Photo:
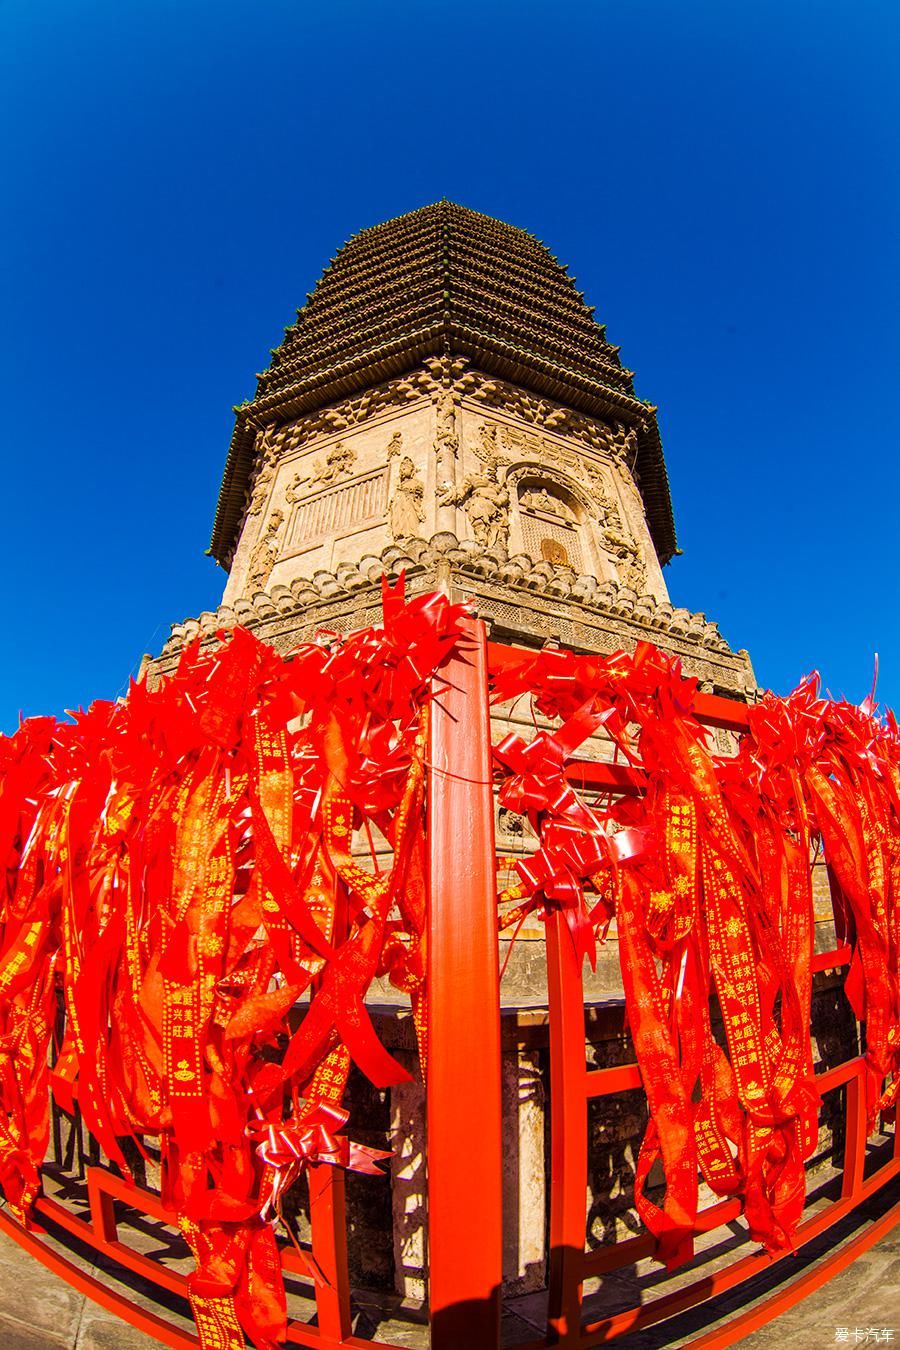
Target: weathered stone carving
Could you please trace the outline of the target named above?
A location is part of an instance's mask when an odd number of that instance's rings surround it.
[[[274,478],[277,455],[277,449],[274,438],[274,428],[269,426],[259,435],[256,471],[253,486],[246,512],[246,518],[254,517],[261,512],[265,504],[271,484]]]
[[[343,441],[338,441],[326,454],[324,459],[316,462],[310,481],[313,484],[331,484],[351,474],[356,463],[357,453],[354,447],[346,445]]]
[[[508,489],[500,479],[500,469],[510,462],[496,450],[496,427],[481,425],[478,443],[473,447],[475,455],[485,466],[485,472],[468,475],[461,488],[439,483],[438,506],[462,505],[466,511],[476,541],[485,548],[505,548],[508,542],[510,497]]]
[[[264,590],[278,556],[277,537],[284,520],[284,513],[280,510],[275,510],[269,518],[264,533],[255,546],[249,560],[247,578],[245,589],[247,594],[252,594],[257,591]]]
[[[444,391],[443,424],[451,437],[455,434],[455,409],[461,396],[469,395],[488,405],[510,412],[536,427],[560,433],[589,447],[615,457],[634,457],[635,431],[621,422],[609,423],[600,422],[498,380],[473,372],[460,373],[465,363],[455,361],[448,363],[431,362],[403,378],[395,380],[280,426],[267,428],[265,435],[271,437],[274,454],[281,455],[295,451],[318,435],[344,431],[360,425],[388,408],[402,406],[423,397],[440,397],[440,391]],[[542,447],[538,456],[553,458],[561,452],[568,462],[570,455],[536,436],[533,442]],[[454,403],[452,425],[448,425],[446,394],[448,390]],[[509,428],[511,450],[515,435],[527,437],[529,433]]]
[[[632,432],[622,423],[601,423],[571,409],[564,408],[518,387],[470,370],[462,375],[457,384],[459,391],[487,404],[511,413],[527,423],[562,434],[593,449],[617,457],[624,454]],[[514,436],[528,437],[528,433],[510,429]],[[535,438],[539,445],[545,445],[541,438]],[[540,456],[544,455],[547,450],[541,449]]]
[[[637,600],[610,581],[602,582],[549,561],[538,562],[523,554],[504,560],[470,543],[462,548],[453,534],[441,533],[429,539],[409,540],[408,584],[416,595],[432,589],[442,568],[476,599],[480,615],[513,632],[546,632],[555,625],[554,635],[563,643],[595,651],[631,650],[636,642],[646,637],[681,657],[686,672],[742,695],[756,688],[747,652],[732,653],[713,622],[700,615],[659,603],[650,595]],[[297,577],[287,586],[273,586],[270,600],[259,595],[237,601],[230,609],[175,625],[157,669],[162,674],[176,662],[180,646],[198,633],[213,635],[217,628],[239,620],[284,651],[322,629],[346,630],[358,622],[354,611],[351,623],[349,604],[351,597],[370,596],[358,623],[377,623],[380,612],[376,588],[382,571],[393,575],[402,552],[394,542],[379,557],[365,556],[358,565],[340,565],[336,575],[320,569],[311,578]]]
[[[604,542],[614,559],[616,568],[622,584],[642,595],[646,582],[646,566],[634,541],[620,530],[608,525],[602,532]]]
[[[473,451],[477,458],[487,465],[495,468],[508,467],[512,461],[501,452],[501,431],[506,430],[493,423],[482,423],[479,428],[478,439],[473,447]]]
[[[456,409],[452,385],[447,378],[431,389],[437,400],[435,452],[436,450],[435,470],[438,498],[438,523],[443,528],[452,528],[455,524],[453,513],[446,509],[461,500],[456,488],[456,479],[459,439],[456,428]]]
[[[505,548],[508,542],[509,522],[509,494],[507,488],[498,481],[497,465],[490,465],[483,473],[469,474],[460,490],[452,490],[443,494],[441,498],[442,504],[461,504],[465,509],[476,540],[483,548]]]
[[[529,487],[519,493],[519,504],[521,508],[530,511],[543,513],[558,517],[567,521],[574,521],[574,515],[570,507],[560,498],[551,494],[545,486],[539,488]]]
[[[299,473],[294,476],[285,492],[286,503],[293,505],[300,501],[306,492],[319,486],[326,486],[352,474],[357,458],[357,453],[354,447],[345,445],[342,441],[338,441],[327,452],[324,458],[314,462],[312,474],[304,475]]]
[[[520,839],[524,839],[526,828],[526,820],[520,813],[508,808],[500,807],[498,813],[498,829],[500,833]]]
[[[291,520],[288,542],[292,548],[311,542],[328,534],[339,534],[367,520],[373,520],[383,516],[387,507],[387,470],[383,468],[365,476],[359,476],[350,482],[318,490],[310,495],[304,494]]]
[[[482,427],[482,441],[489,440],[497,454],[501,445],[514,458],[539,465],[543,476],[553,476],[555,470],[572,478],[577,482],[583,482],[586,475],[590,489],[595,493],[603,489],[607,479],[608,469],[582,453],[567,448],[545,437],[504,425],[493,424],[492,428]],[[611,446],[603,444],[602,451],[606,457],[611,453]],[[511,463],[510,458],[501,456],[504,463]]]
[[[424,487],[417,475],[414,462],[406,455],[401,461],[398,481],[388,511],[389,524],[392,536],[396,540],[418,536],[419,526],[424,519],[423,501]]]
[[[437,423],[436,440],[439,460],[442,453],[456,458],[459,450],[459,441],[456,429],[456,405],[452,384],[446,383],[440,387],[437,404]]]
[[[309,489],[310,481],[309,477],[299,474],[295,474],[285,491],[285,500],[288,505],[296,505],[306,494],[303,489]]]
[[[334,406],[319,410],[282,425],[274,432],[273,441],[279,455],[295,452],[315,437],[348,430],[364,423],[374,416],[388,408],[401,406],[429,395],[433,381],[428,372],[422,368],[404,378],[392,381],[345,400]]]
[[[559,470],[549,465],[527,463],[514,465],[505,476],[511,487],[514,482],[520,496],[532,489],[545,487],[552,497],[562,501],[571,512],[574,519],[596,514],[595,492],[587,490],[583,484],[583,475]],[[578,510],[573,503],[577,503],[583,514],[578,517]]]
[[[602,471],[592,475],[592,492],[598,507],[598,520],[603,545],[612,560],[621,583],[639,594],[643,594],[647,579],[647,566],[640,549],[627,526],[623,521],[618,506],[608,491],[606,478]]]

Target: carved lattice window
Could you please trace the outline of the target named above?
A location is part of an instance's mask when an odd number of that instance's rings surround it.
[[[519,514],[525,551],[533,558],[573,567],[577,571],[583,570],[583,552],[581,535],[583,510],[574,497],[558,484],[528,476],[519,481],[517,491]]]

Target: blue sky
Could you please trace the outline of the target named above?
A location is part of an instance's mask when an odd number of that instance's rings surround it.
[[[900,707],[900,636],[896,548],[900,277],[898,273],[898,8],[895,3],[629,1],[338,3],[315,7],[292,0],[129,0],[129,4],[7,1],[0,9],[0,100],[7,137],[0,236],[6,555],[0,726],[121,692],[144,651],[158,652],[172,622],[218,604],[225,576],[205,554],[236,403],[254,394],[255,377],[335,249],[355,230],[444,196],[531,230],[568,264],[636,376],[637,393],[659,406],[682,556],[666,570],[673,600],[714,617],[733,646],[749,648],[761,683],[784,693],[815,666],[833,693],[863,698],[879,651],[881,698]]]

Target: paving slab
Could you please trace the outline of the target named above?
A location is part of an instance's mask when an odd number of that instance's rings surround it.
[[[774,1347],[808,1350],[829,1346],[886,1346],[900,1350],[900,1225],[827,1284],[753,1334],[730,1342],[748,1350],[770,1350]],[[125,1324],[118,1317],[66,1285],[4,1234],[0,1232],[0,1350],[148,1350],[163,1343]],[[712,1309],[696,1310],[659,1327],[621,1338],[620,1343],[629,1350],[657,1350],[686,1346],[713,1326],[725,1329],[738,1308],[747,1306],[748,1290],[728,1291]],[[371,1316],[362,1307],[355,1333],[365,1339],[375,1334],[411,1348],[428,1345],[425,1327],[404,1322],[384,1309],[379,1318],[373,1298]],[[538,1339],[542,1296],[532,1295],[508,1303],[504,1320],[506,1342]],[[900,1200],[900,1179],[884,1190],[859,1218],[858,1228],[874,1221],[891,1204]],[[48,1242],[104,1282],[112,1282],[109,1271],[50,1236]],[[159,1306],[160,1292],[139,1282],[127,1292],[144,1307]],[[172,1298],[173,1311],[161,1310],[187,1327],[183,1302]],[[756,1280],[749,1296],[755,1302],[771,1291]]]

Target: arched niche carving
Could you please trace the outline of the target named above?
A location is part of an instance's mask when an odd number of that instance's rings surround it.
[[[568,475],[550,466],[539,463],[525,462],[509,467],[505,481],[510,491],[512,539],[513,551],[521,551],[536,559],[572,567],[577,572],[605,575],[604,559],[594,536],[594,524],[598,509],[593,497]]]
[[[506,481],[516,499],[520,498],[523,491],[544,490],[561,500],[571,508],[580,523],[595,514],[596,506],[591,496],[570,476],[548,465],[534,462],[520,463],[508,467]]]

